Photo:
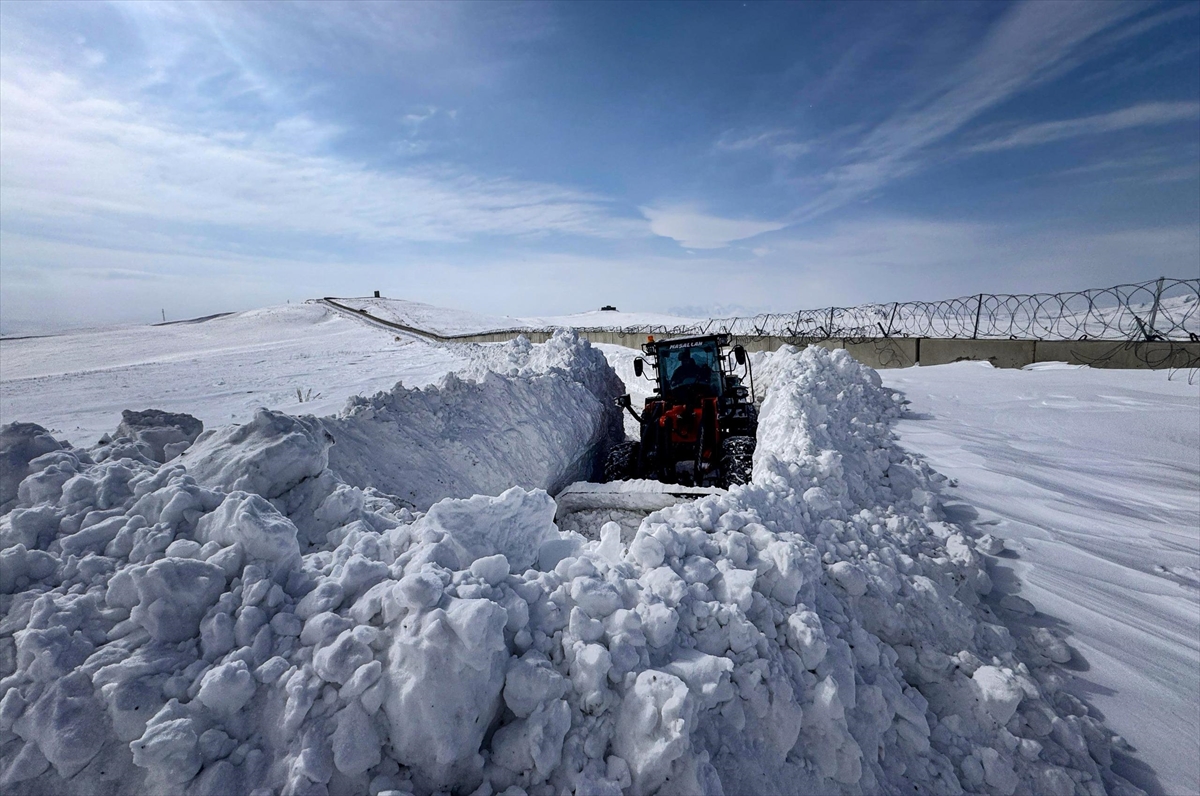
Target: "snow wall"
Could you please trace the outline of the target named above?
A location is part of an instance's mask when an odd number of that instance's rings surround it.
[[[515,487],[493,497],[442,500],[419,516],[385,497],[295,465],[327,449],[321,422],[275,415],[226,447],[225,467],[205,437],[178,463],[156,464],[123,441],[91,451],[52,449],[29,462],[12,511],[1,518],[4,610],[0,628],[0,781],[6,793],[327,794],[414,792],[567,794],[832,793],[1137,793],[1109,771],[1111,736],[1059,685],[1055,637],[1014,639],[977,599],[991,588],[972,539],[938,517],[939,478],[891,441],[896,402],[874,374],[841,352],[787,350],[776,353],[751,486],[651,514],[626,546],[614,524],[592,543],[553,527],[554,503],[544,491]],[[53,443],[26,426],[5,449],[37,452]],[[293,519],[311,513],[307,533]]]
[[[329,467],[346,482],[387,492],[397,502],[423,511],[442,498],[499,493],[512,486],[545,489],[553,493],[575,480],[588,480],[610,443],[619,440],[623,432],[620,410],[613,402],[625,389],[601,352],[573,332],[559,332],[545,344],[533,346],[523,337],[501,346],[472,346],[475,357],[469,369],[446,376],[436,388],[408,389],[401,385],[369,398],[352,398],[341,415],[321,421],[338,443],[329,450]]]

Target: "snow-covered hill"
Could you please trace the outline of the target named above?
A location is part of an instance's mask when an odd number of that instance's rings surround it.
[[[656,327],[661,326],[670,328],[704,323],[704,319],[686,318],[663,313],[596,310],[568,315],[525,317],[497,316],[438,307],[408,300],[384,298],[338,298],[337,303],[359,310],[365,310],[370,314],[384,320],[441,335],[473,334],[502,330],[570,328],[585,329],[599,328]]]
[[[295,413],[325,414],[340,409],[349,397],[391,388],[399,379],[409,386],[428,385],[448,371],[465,366],[467,360],[453,349],[433,346],[417,338],[375,328],[318,304],[280,306],[216,317],[202,322],[149,326],[133,326],[0,341],[0,418],[4,423],[31,418],[74,444],[88,446],[117,427],[123,410],[153,408],[190,413],[210,426],[249,420],[260,406]]]

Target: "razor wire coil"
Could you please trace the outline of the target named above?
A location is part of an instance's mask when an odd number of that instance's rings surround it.
[[[892,302],[721,318],[688,324],[575,327],[579,333],[669,337],[727,333],[744,343],[766,340],[802,345],[828,341],[873,345],[880,360],[899,366],[908,364],[890,341],[907,338],[1002,340],[1109,343],[1071,352],[1075,361],[1099,366],[1131,356],[1149,367],[1184,369],[1200,368],[1200,354],[1193,344],[1200,343],[1200,279],[1162,279],[1080,291],[1028,294],[980,294],[937,301]],[[440,335],[377,318],[373,319],[388,326],[430,336],[445,342],[485,336],[500,339],[536,332],[549,333],[553,329],[525,326],[463,334]],[[346,306],[329,297],[322,300],[348,312],[367,313],[366,308]]]
[[[897,337],[960,339],[1011,339],[1049,341],[1200,341],[1200,279],[1160,279],[1141,283],[1070,292],[1027,294],[980,294],[937,301],[891,302],[716,319],[694,324],[591,328],[579,330],[672,336],[725,332],[744,339],[775,337],[817,342],[829,339],[860,341]]]

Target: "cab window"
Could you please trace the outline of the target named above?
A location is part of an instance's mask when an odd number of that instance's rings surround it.
[[[715,394],[719,392],[719,369],[715,346],[703,346],[701,347],[670,349],[660,354],[660,367],[665,377],[667,389],[673,391],[688,387],[700,387]]]

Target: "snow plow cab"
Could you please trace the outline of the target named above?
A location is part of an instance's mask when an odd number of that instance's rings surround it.
[[[731,345],[730,334],[716,334],[655,341],[652,337],[641,347],[645,356],[634,360],[635,375],[656,381],[656,391],[646,399],[640,415],[632,406],[630,395],[621,396],[617,403],[631,413],[640,425],[640,438],[618,444],[610,452],[605,463],[604,481],[650,479],[664,483],[726,488],[749,481],[757,428],[757,411],[753,398],[753,378],[746,352],[740,345]],[[652,377],[646,375],[647,366],[655,372]],[[750,388],[743,383],[748,375]]]

